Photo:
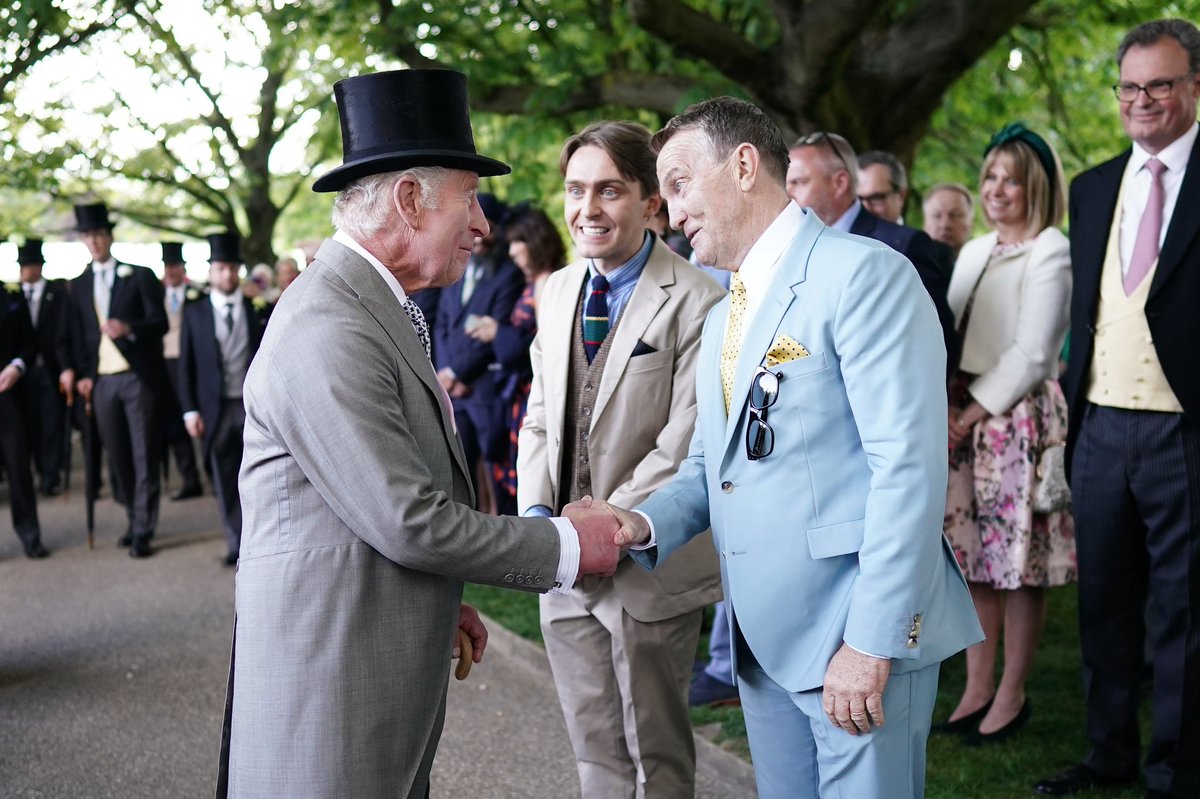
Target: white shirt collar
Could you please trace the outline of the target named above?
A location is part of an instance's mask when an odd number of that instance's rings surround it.
[[[1137,143],[1133,143],[1127,174],[1135,174],[1141,170],[1150,158],[1156,158],[1166,166],[1169,172],[1181,175],[1185,170],[1192,150],[1200,130],[1200,123],[1194,122],[1188,130],[1156,155],[1152,155],[1145,150]]]
[[[110,256],[108,260],[104,262],[93,262],[92,265],[93,271],[97,271],[104,270],[110,273],[114,271],[116,266],[116,259]]]
[[[844,232],[850,232],[854,223],[863,209],[861,201],[855,199],[852,205],[836,220],[828,227]]]
[[[398,302],[403,306],[408,299],[406,293],[393,274],[383,265],[381,261],[347,233],[338,229],[333,236],[333,240],[347,247],[361,256],[379,273],[396,297]]]
[[[32,287],[34,291],[35,296],[40,296],[44,289],[46,284],[45,278],[43,277],[31,283],[22,282],[22,290],[24,291],[28,288]]]
[[[784,253],[791,244],[803,223],[805,211],[793,202],[788,202],[786,206],[752,246],[737,272],[747,290],[751,303],[766,290],[775,272],[775,268]]]
[[[211,288],[209,295],[210,300],[215,309],[221,310],[225,305],[230,304],[234,305],[235,314],[241,304],[239,301],[242,295],[238,292],[233,294],[226,294],[215,288]]]

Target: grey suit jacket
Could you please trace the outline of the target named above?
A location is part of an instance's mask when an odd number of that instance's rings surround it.
[[[695,373],[702,326],[708,310],[726,293],[703,273],[658,240],[622,315],[598,389],[587,442],[594,496],[622,507],[636,506],[673,476],[688,449],[696,419]],[[523,512],[536,505],[559,507],[564,489],[559,485],[563,435],[571,435],[565,409],[572,333],[579,296],[588,268],[581,260],[549,276],[538,303],[538,334],[530,351],[534,374],[527,412],[518,441],[518,506]],[[625,558],[612,579],[623,608],[639,621],[652,622],[675,617],[721,599],[719,568],[710,536],[694,541],[666,567],[649,573]],[[635,355],[639,348],[652,351]]]
[[[230,684],[227,767],[229,797],[423,797],[440,732],[463,580],[545,592],[554,582],[560,551],[557,533],[546,519],[494,518],[475,512],[467,469],[432,367],[410,322],[381,275],[358,254],[327,240],[276,310],[245,383],[245,452],[240,478],[244,526],[236,588],[236,632]]]

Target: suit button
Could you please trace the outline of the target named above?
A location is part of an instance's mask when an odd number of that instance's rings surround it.
[[[589,382],[584,385],[584,390],[586,391],[590,391],[593,389],[593,385]]]
[[[721,485],[721,489],[724,493],[729,494],[733,492],[734,486],[732,482],[728,481],[724,481]]]
[[[579,460],[581,464],[588,464],[588,456],[584,455],[585,456],[581,456]]]
[[[914,649],[918,647],[918,641],[912,638],[909,638],[906,643],[906,647],[910,649]]]
[[[515,578],[515,574],[511,573],[506,574],[503,579],[505,583],[510,583],[514,582]]]
[[[584,416],[590,416],[591,414],[591,408],[589,407],[585,407],[582,412]]]

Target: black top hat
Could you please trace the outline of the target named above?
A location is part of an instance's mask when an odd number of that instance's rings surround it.
[[[115,224],[109,219],[107,206],[102,203],[94,203],[74,206],[76,221],[75,230],[79,232],[102,229],[111,231]]]
[[[226,232],[209,235],[206,237],[210,247],[210,256],[209,261],[225,261],[237,263],[243,263],[239,248],[240,236],[235,232]]]
[[[162,252],[162,260],[165,265],[172,265],[184,263],[182,252],[183,243],[177,242],[161,242]]]
[[[466,75],[453,70],[431,69],[411,69],[376,73],[343,79],[335,84],[334,90],[339,112],[343,145],[343,165],[328,172],[314,183],[313,190],[319,192],[340,190],[355,179],[371,175],[423,166],[437,166],[474,172],[481,176],[503,175],[512,171],[507,164],[477,154],[472,135],[467,99]]]
[[[24,243],[18,247],[17,257],[18,265],[23,266],[36,264],[39,265],[45,265],[45,260],[42,253],[43,240],[31,239],[27,238]]]

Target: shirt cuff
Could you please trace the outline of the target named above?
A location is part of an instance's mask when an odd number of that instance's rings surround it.
[[[534,505],[527,509],[521,516],[528,518],[535,517],[551,518],[553,515],[552,509],[547,506],[543,505]]]
[[[192,419],[200,416],[200,411],[188,411],[183,414],[183,419],[185,423]]]
[[[559,534],[560,546],[560,558],[554,585],[547,593],[558,594],[569,594],[578,576],[580,557],[580,546],[577,532],[569,520],[564,517],[550,517],[549,519],[555,526]]]
[[[853,646],[848,643],[845,644],[854,651],[866,656],[877,659],[886,660],[891,660],[888,657],[879,655],[864,651]]]
[[[633,512],[638,514],[646,520],[650,530],[650,535],[649,539],[646,543],[637,545],[631,545],[628,549],[636,551],[642,551],[657,547],[657,538],[655,528],[652,520],[648,515],[635,509]]]
[[[22,375],[26,374],[27,369],[26,365],[23,359],[19,357],[13,359],[10,363],[10,365],[15,366]]]

